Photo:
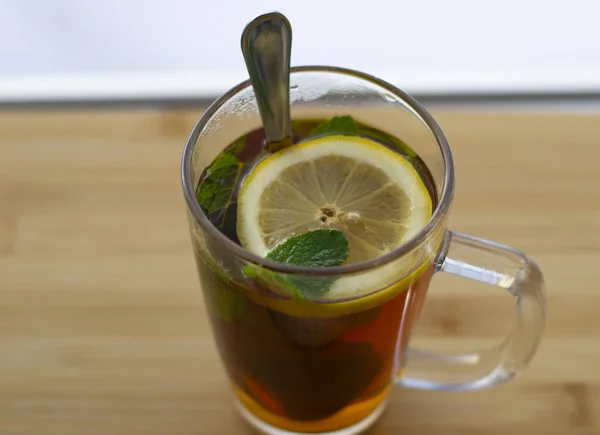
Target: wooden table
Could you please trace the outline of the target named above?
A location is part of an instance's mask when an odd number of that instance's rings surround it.
[[[207,435],[252,433],[236,414],[209,330],[190,247],[179,180],[179,164],[182,147],[201,110],[81,110],[0,112],[0,435]],[[508,434],[599,434],[600,424],[600,115],[462,112],[445,110],[434,111],[454,148],[458,177],[452,228],[517,246],[537,259],[545,273],[549,306],[545,339],[531,367],[510,384],[494,389],[470,393],[393,392],[390,408],[370,434]],[[414,343],[444,349],[477,349],[498,342],[508,331],[514,315],[507,294],[447,276],[436,278]]]

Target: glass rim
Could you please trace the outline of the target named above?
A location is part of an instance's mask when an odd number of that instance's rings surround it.
[[[408,108],[422,120],[433,135],[443,156],[444,166],[443,186],[439,202],[427,224],[412,238],[392,251],[375,258],[350,264],[328,267],[311,267],[291,265],[271,260],[252,253],[230,239],[211,223],[197,201],[191,178],[191,162],[194,149],[201,132],[219,109],[235,95],[251,87],[250,79],[246,80],[233,87],[212,103],[203,113],[194,127],[185,145],[181,166],[181,178],[185,199],[194,218],[210,236],[214,237],[222,246],[236,256],[250,263],[278,272],[287,274],[324,276],[343,275],[366,271],[389,263],[411,252],[425,241],[428,235],[440,225],[450,208],[454,191],[454,167],[451,149],[443,132],[431,114],[414,98],[397,87],[376,77],[356,70],[340,67],[315,65],[292,67],[291,74],[300,73],[331,73],[350,76],[369,82],[393,94],[407,104]]]

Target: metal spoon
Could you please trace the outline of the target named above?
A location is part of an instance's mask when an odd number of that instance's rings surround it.
[[[291,25],[285,16],[276,12],[258,16],[244,28],[241,40],[241,47],[246,65],[255,94],[269,149],[273,152],[292,144],[292,131],[291,127],[289,85],[290,81],[290,60],[292,37]]]

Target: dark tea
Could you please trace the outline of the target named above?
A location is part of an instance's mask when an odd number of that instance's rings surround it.
[[[393,380],[401,370],[409,334],[419,314],[432,273],[431,258],[421,260],[406,274],[397,269],[394,277],[384,277],[384,272],[360,274],[342,279],[286,276],[224,256],[210,237],[194,240],[203,293],[218,347],[238,399],[245,408],[261,420],[282,429],[298,432],[326,432],[349,426],[365,418],[381,405]],[[197,200],[212,223],[227,237],[255,254],[301,266],[313,265],[299,262],[305,245],[290,246],[289,239],[320,230],[344,232],[346,255],[338,264],[349,264],[376,258],[398,247],[423,227],[430,218],[436,199],[433,181],[426,166],[411,148],[397,138],[346,117],[337,117],[330,120],[293,120],[294,144],[280,150],[268,149],[262,129],[255,130],[234,141],[205,169],[197,187]],[[316,264],[326,265],[337,252],[329,241]],[[285,255],[275,255],[287,241]]]

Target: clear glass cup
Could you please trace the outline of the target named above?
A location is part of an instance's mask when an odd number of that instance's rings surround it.
[[[293,67],[290,85],[292,118],[326,118],[345,114],[403,140],[417,152],[431,173],[436,192],[434,213],[426,226],[410,242],[376,259],[337,267],[310,268],[287,265],[256,256],[227,238],[208,220],[195,199],[195,189],[203,171],[229,143],[262,125],[251,84],[247,81],[236,86],[212,104],[200,118],[186,145],[182,162],[182,184],[187,204],[191,236],[206,306],[219,352],[233,388],[236,404],[247,422],[266,434],[322,433],[355,435],[374,423],[386,406],[386,398],[392,386],[440,390],[470,390],[490,387],[509,380],[530,361],[542,337],[545,315],[545,302],[541,270],[528,256],[510,247],[446,229],[454,191],[454,167],[451,151],[443,132],[429,113],[410,96],[386,82],[360,72],[332,67]],[[418,318],[432,274],[444,272],[506,289],[516,301],[516,322],[514,332],[499,345],[476,354],[440,354],[408,347],[411,330]],[[315,279],[332,278],[343,281],[345,285],[359,287],[376,276],[390,276],[389,282],[363,290],[359,297],[336,300],[304,300],[282,297],[270,280],[249,280],[241,270],[250,264],[266,273]]]

